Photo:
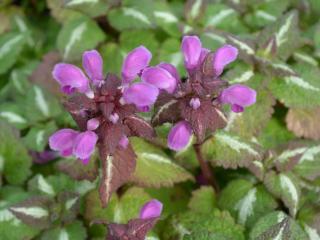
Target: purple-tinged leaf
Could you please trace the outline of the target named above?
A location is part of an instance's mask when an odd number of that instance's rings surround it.
[[[135,169],[136,163],[136,156],[130,144],[125,149],[121,148],[117,148],[113,155],[108,154],[107,156],[100,148],[100,154],[102,162],[102,178],[100,184],[99,190],[101,202],[103,207],[106,207],[112,195],[115,191],[129,180]]]
[[[156,135],[154,130],[150,124],[146,121],[138,116],[133,115],[126,118],[125,117],[124,123],[130,130],[130,136],[136,136],[148,139],[151,139],[155,137]]]

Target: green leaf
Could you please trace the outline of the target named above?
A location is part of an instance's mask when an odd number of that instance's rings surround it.
[[[203,186],[198,189],[192,192],[192,196],[189,202],[188,206],[192,211],[201,213],[205,213],[212,212],[215,207],[216,207],[216,195],[212,187],[210,186]]]
[[[0,36],[0,74],[1,74],[5,73],[8,69],[14,65],[17,59],[23,48],[25,41],[25,35],[20,33],[15,33],[11,32]]]
[[[282,60],[286,60],[298,47],[301,44],[300,39],[300,35],[298,27],[298,15],[296,11],[292,11],[284,15],[279,20],[265,28],[260,34],[257,40],[259,47],[259,53],[264,56],[270,56],[271,50],[268,43],[271,38],[275,38],[276,50],[276,56]]]
[[[23,129],[27,127],[29,124],[27,119],[24,114],[23,108],[16,104],[8,102],[4,103],[6,104],[1,104],[0,107],[0,119],[4,120],[19,129]]]
[[[234,134],[224,131],[217,131],[215,135],[211,138],[206,141],[203,146],[203,151],[206,156],[206,159],[209,159],[214,164],[228,168],[235,168],[243,166],[247,166],[254,160],[261,160],[260,146],[256,142],[246,140]]]
[[[131,31],[125,31],[121,33],[120,37],[120,41],[121,49],[122,49],[126,52],[128,52],[135,48],[139,46],[143,43],[144,46],[149,49],[152,53],[156,53],[159,47],[159,43],[158,43],[154,33],[150,31],[142,30],[135,30]]]
[[[264,187],[260,185],[256,185],[246,180],[242,180],[234,180],[228,184],[226,188],[223,189],[220,195],[219,202],[219,207],[223,209],[228,210],[237,220],[239,224],[245,225],[250,228],[260,217],[269,212],[277,207],[277,203],[275,199],[268,193]]]
[[[318,95],[320,91],[320,83],[317,76],[320,76],[320,69],[316,68],[309,65],[304,65],[300,64],[294,66],[295,71],[300,75],[288,75],[282,78],[273,78],[269,85],[271,91],[276,98],[283,103],[288,107],[312,107],[320,105],[320,99]]]
[[[76,18],[65,23],[59,33],[57,40],[57,46],[62,55],[64,59],[69,61],[72,60],[78,60],[81,56],[84,51],[90,49],[94,48],[101,42],[105,39],[105,35],[96,23],[92,20],[86,17]]]
[[[41,152],[44,150],[48,143],[48,139],[52,133],[53,134],[57,129],[57,127],[53,121],[50,122],[46,124],[31,128],[27,134],[23,139],[23,140],[25,144],[28,148],[36,151]]]
[[[233,219],[228,212],[222,212],[215,210],[216,211],[205,213],[200,213],[196,214],[190,211],[181,214],[175,215],[169,220],[168,224],[165,229],[163,239],[166,240],[174,239],[181,240],[197,240],[207,240],[211,239],[220,240],[227,239],[240,240],[244,240],[243,229],[240,225],[235,224]]]
[[[60,114],[62,110],[59,102],[55,97],[45,90],[36,85],[33,85],[29,90],[26,97],[25,102],[26,117],[32,122],[35,122],[48,119],[52,117],[55,117]]]
[[[108,5],[106,1],[102,0],[67,0],[64,6],[69,9],[73,9],[74,10],[79,11],[91,17],[96,17],[102,15],[106,13],[108,9]]]
[[[87,235],[85,227],[84,227],[82,222],[79,221],[75,221],[72,223],[64,226],[51,229],[44,232],[40,239],[43,240],[59,240],[63,239],[74,240],[83,240],[87,239]]]
[[[122,31],[129,29],[141,29],[152,28],[154,20],[153,17],[153,8],[154,10],[153,2],[146,0],[134,1],[136,0],[124,0],[121,8],[117,8],[113,9],[108,13],[107,17],[111,25],[118,30]]]
[[[121,50],[120,46],[115,43],[111,42],[101,46],[100,51],[101,54],[104,60],[104,68],[105,72],[110,72],[116,74],[120,76],[121,69],[123,60],[126,54],[125,52]]]
[[[266,240],[277,239],[282,240],[286,239],[295,240],[306,240],[308,239],[306,235],[301,228],[292,218],[288,217],[285,213],[278,211],[272,212],[259,219],[253,228],[250,233],[250,240]]]
[[[0,137],[1,141],[0,148],[0,172],[3,172],[4,177],[9,183],[15,185],[22,184],[28,177],[31,173],[30,168],[32,164],[32,160],[22,142],[10,126],[0,121]]]
[[[54,196],[56,195],[56,191],[55,191],[53,186],[49,183],[47,179],[45,178],[40,174],[38,174],[30,180],[28,184],[29,186],[29,190],[38,194],[44,194],[50,196]]]
[[[10,187],[2,187],[0,193],[1,197],[0,206],[0,236],[4,239],[16,240],[25,239],[31,239],[36,236],[39,232],[39,230],[33,227],[27,225],[22,222],[15,216],[11,213],[9,209],[12,205],[16,203],[24,200],[29,197],[29,194],[25,192],[21,189],[14,187]]]
[[[264,182],[269,192],[270,192],[275,196],[281,199],[285,205],[289,210],[291,215],[295,216],[299,209],[300,198],[301,192],[297,179],[291,174],[287,173],[282,173],[278,174],[271,170],[268,174],[267,172]]]
[[[294,135],[286,129],[285,125],[275,118],[272,118],[267,124],[266,126],[262,131],[258,138],[258,142],[266,149],[276,148],[275,147],[288,141],[293,139]]]
[[[188,180],[193,180],[193,176],[184,169],[178,165],[172,162],[172,160],[160,149],[138,138],[131,139],[136,155],[137,153],[137,164],[135,172],[132,178],[132,181],[140,185],[150,187],[171,186],[175,183],[182,182]]]

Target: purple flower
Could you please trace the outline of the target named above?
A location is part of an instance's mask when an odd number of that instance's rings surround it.
[[[129,52],[125,59],[123,63],[122,70],[122,81],[124,85],[128,84],[129,83],[133,80],[140,74],[142,70],[148,66],[150,61],[151,61],[152,55],[150,51],[146,48],[144,46],[140,46]]]
[[[189,142],[190,138],[192,134],[192,129],[190,124],[186,121],[179,121],[170,131],[168,137],[168,147],[173,150],[177,151],[181,150],[185,147],[186,147]]]
[[[89,81],[87,77],[84,74],[81,69],[71,64],[64,63],[60,63],[55,65],[53,72],[53,76],[60,85],[63,92],[67,94],[71,94],[77,91],[84,93],[88,92],[90,88],[89,85]]]
[[[123,96],[124,99],[126,103],[130,104],[134,104],[139,107],[143,107],[153,105],[156,100],[158,96],[159,92],[158,88],[150,84],[146,83],[134,83],[129,87],[124,89]]]
[[[165,90],[169,93],[173,93],[174,92],[176,88],[177,82],[176,78],[168,71],[166,69],[159,67],[148,67],[142,72],[141,79],[145,82],[153,85],[160,89],[164,89]]]
[[[243,112],[245,107],[249,106],[255,103],[256,101],[256,91],[246,86],[238,84],[235,84],[223,90],[219,98],[220,102],[226,104],[230,104],[233,112]]]
[[[164,62],[161,63],[156,66],[162,68],[166,70],[176,79],[176,83],[177,83],[181,80],[180,79],[177,69],[172,64]]]
[[[49,139],[49,144],[51,149],[57,151],[59,151],[61,155],[65,157],[68,156],[72,155],[74,143],[74,141],[79,132],[72,129],[61,129],[52,135]]]
[[[73,155],[80,159],[86,165],[89,161],[90,157],[94,150],[96,143],[98,139],[97,135],[92,131],[87,131],[80,133],[77,131],[70,129],[61,129],[52,135],[49,139],[49,145],[52,150],[59,151],[61,155],[65,157]]]
[[[191,102],[189,103],[191,107],[195,110],[199,108],[201,105],[200,99],[198,98],[193,98],[189,101]]]
[[[93,119],[88,120],[87,125],[87,129],[91,131],[92,131],[96,130],[99,126],[100,125],[100,121],[96,118],[91,118]]]
[[[163,204],[159,201],[155,199],[153,199],[145,204],[141,209],[139,218],[142,219],[156,218],[160,217],[163,208]]]
[[[225,66],[234,61],[237,57],[238,53],[238,49],[230,45],[224,45],[224,46],[216,50],[213,60],[213,68],[215,72],[216,76],[218,76],[222,73]]]
[[[79,134],[77,136],[74,141],[73,152],[74,155],[81,160],[85,164],[89,163],[90,157],[94,151],[96,143],[97,143],[98,137],[93,131],[87,131]]]
[[[189,70],[191,70],[197,67],[199,62],[200,57],[202,50],[202,45],[200,39],[196,36],[184,36],[182,42],[181,49],[183,53],[184,57],[185,67]]]
[[[126,149],[129,143],[129,138],[128,140],[127,136],[123,135],[124,136],[120,139],[119,144],[123,149]]]
[[[92,51],[88,51],[84,52],[82,59],[82,65],[90,79],[92,80],[95,85],[99,84],[104,78],[103,73],[103,60],[100,54],[95,50],[90,50]]]

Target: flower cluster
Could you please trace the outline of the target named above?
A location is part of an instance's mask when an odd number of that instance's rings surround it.
[[[177,75],[173,76],[169,73],[173,66],[169,64],[159,64],[158,66],[148,67],[152,56],[150,51],[143,46],[136,48],[128,54],[124,61],[122,69],[122,81],[112,74],[108,74],[105,80],[103,73],[103,62],[102,58],[98,52],[94,50],[85,52],[83,55],[82,63],[86,76],[80,68],[71,64],[64,63],[60,63],[55,66],[53,72],[54,77],[60,85],[63,92],[73,96],[64,104],[80,127],[81,132],[70,129],[64,129],[60,130],[51,136],[49,140],[49,144],[52,149],[60,152],[61,156],[67,156],[74,155],[86,165],[89,161],[90,157],[94,151],[95,145],[99,142],[104,152],[103,156],[114,152],[115,148],[119,146],[125,149],[129,145],[128,136],[139,136],[150,138],[154,136],[154,132],[151,126],[141,118],[135,114],[140,111],[149,111],[152,105],[156,101],[160,88],[170,93],[174,91],[177,84]],[[132,82],[138,77],[142,78],[140,82]]]
[[[197,36],[185,36],[182,41],[181,49],[184,56],[184,61],[185,67],[188,73],[188,79],[184,82],[178,82],[175,92],[169,93],[161,93],[156,104],[157,110],[152,120],[154,127],[165,122],[176,123],[171,130],[168,136],[168,145],[170,149],[178,151],[184,148],[188,143],[192,134],[196,135],[198,143],[202,143],[208,130],[212,132],[219,128],[225,127],[226,119],[221,108],[223,103],[231,105],[231,110],[235,112],[242,112],[244,108],[253,104],[256,100],[256,92],[249,87],[237,84],[228,87],[228,83],[220,79],[220,75],[223,73],[224,67],[235,60],[238,54],[238,50],[234,47],[230,45],[225,45],[213,52],[203,47],[200,40]],[[173,72],[177,70],[172,69]]]

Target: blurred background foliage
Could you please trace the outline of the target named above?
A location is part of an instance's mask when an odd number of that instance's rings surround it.
[[[106,228],[92,222],[96,220],[125,223],[131,218],[137,217],[141,205],[152,197],[164,202],[164,212],[161,220],[147,239],[190,239],[204,240],[215,239],[320,239],[320,68],[320,0],[310,0],[135,0],[0,0],[0,238],[4,240],[27,239],[57,239],[62,240],[105,239]],[[227,109],[229,121],[228,126],[206,141],[202,149],[207,159],[213,165],[222,191],[216,194],[211,187],[201,185],[201,174],[192,147],[175,154],[164,147],[169,126],[165,125],[157,129],[158,135],[157,146],[139,139],[131,139],[138,156],[137,169],[131,182],[114,195],[106,210],[101,208],[97,190],[98,158],[85,167],[78,163],[76,159],[62,159],[47,149],[48,136],[61,127],[75,127],[74,122],[61,105],[63,97],[50,74],[55,63],[63,61],[80,65],[82,51],[97,48],[104,58],[104,71],[120,74],[123,57],[132,49],[143,44],[153,53],[152,65],[164,60],[174,64],[182,77],[186,76],[180,51],[181,37],[186,34],[198,34],[205,47],[213,50],[226,43],[236,46],[240,52],[239,59],[228,68],[222,77],[232,83],[244,83],[255,89],[258,94],[257,103],[241,114],[232,113]],[[144,118],[152,117],[145,113]]]

